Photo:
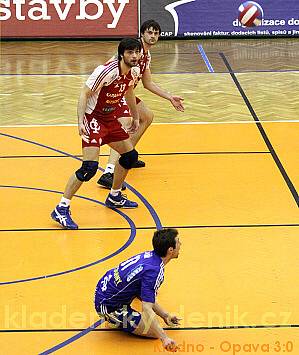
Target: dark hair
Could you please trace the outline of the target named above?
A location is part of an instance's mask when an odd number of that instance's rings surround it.
[[[118,60],[121,60],[123,55],[124,55],[125,50],[132,50],[139,49],[137,50],[141,51],[141,44],[139,40],[134,38],[123,38],[119,44],[118,49]]]
[[[161,257],[165,257],[167,254],[168,249],[171,247],[175,248],[176,246],[176,242],[175,238],[177,237],[178,233],[177,229],[171,228],[165,228],[167,229],[158,230],[155,232],[153,237],[152,242],[155,253]]]
[[[154,30],[159,31],[159,34],[161,34],[161,28],[159,24],[154,20],[150,19],[152,20],[148,20],[144,22],[143,22],[140,28],[140,33],[143,34],[144,32],[152,27]]]

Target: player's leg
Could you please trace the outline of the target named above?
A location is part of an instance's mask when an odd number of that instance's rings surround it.
[[[105,315],[98,314],[102,317],[105,317],[108,323],[108,326],[112,328],[117,328],[129,333],[140,336],[151,338],[158,338],[152,327],[156,326],[160,327],[160,326],[155,316],[154,315],[153,319],[147,320],[144,317],[141,313],[135,310],[129,305],[125,305],[112,312]],[[152,323],[155,322],[155,324]]]
[[[177,350],[177,346],[173,340],[167,336],[157,320],[156,315],[151,319],[147,319],[139,312],[131,308],[130,305],[125,305],[110,313],[101,314],[99,311],[99,316],[105,318],[110,328],[114,328],[139,336],[148,338],[161,339],[164,348],[169,351],[174,352]]]
[[[147,129],[151,124],[153,120],[154,116],[153,112],[147,107],[143,101],[139,101],[137,105],[137,107],[140,119],[140,124],[138,129],[134,134],[130,135],[131,140],[134,147],[135,147],[142,136]]]
[[[112,208],[135,208],[139,205],[137,203],[129,200],[123,195],[122,196],[121,191],[122,185],[126,177],[128,172],[132,167],[134,163],[138,160],[138,153],[134,148],[130,139],[131,138],[126,139],[121,141],[112,142],[108,143],[110,147],[119,153],[120,157],[116,164],[114,173],[113,177],[113,181],[111,190],[106,200],[106,206]]]
[[[176,352],[178,348],[178,347],[174,340],[168,337],[161,326],[160,325],[156,317],[155,315],[154,317],[150,319],[146,319],[143,314],[142,314],[137,325],[133,331],[132,333],[135,335],[149,338],[160,339],[162,343],[164,349],[171,352]]]
[[[130,135],[130,138],[132,143],[135,148],[140,139],[152,122],[154,117],[154,115],[152,111],[146,106],[144,102],[137,98],[136,98],[138,113],[139,113],[140,121],[138,130],[135,133]],[[145,163],[141,160],[137,160],[137,161],[133,166],[133,168],[140,168],[145,166]]]
[[[105,319],[108,323],[109,328],[119,329],[129,333],[134,333],[135,330],[138,326],[140,322],[141,318],[141,314],[137,311],[133,309],[130,305],[123,305],[123,306],[112,312],[104,314],[98,313],[100,317],[104,317]]]
[[[70,200],[78,190],[83,183],[88,181],[96,174],[98,167],[99,156],[100,148],[98,147],[85,147],[82,149],[83,155],[83,161],[81,166],[70,178],[66,186],[65,191],[63,196]]]
[[[79,189],[83,182],[89,181],[96,173],[98,168],[98,163],[100,147],[91,146],[89,147],[83,147],[83,161],[81,166],[69,179],[67,184],[62,198],[60,202],[56,207],[51,214],[51,217],[63,227],[67,229],[78,229],[78,225],[73,221],[70,215],[70,204],[71,200],[74,195]]]
[[[137,132],[130,136],[134,148],[138,142],[148,127],[149,127],[153,120],[154,115],[150,109],[143,103],[145,102],[138,100],[137,107],[140,119],[140,124],[139,128]],[[102,186],[109,189],[112,187],[113,175],[116,164],[119,158],[119,154],[115,150],[111,149],[109,158],[104,172],[99,179],[97,183]],[[133,166],[133,168],[144,167],[145,163],[141,160],[137,160],[137,161]],[[123,119],[131,120],[131,117],[123,117]],[[121,190],[125,190],[125,185],[123,185]],[[128,124],[129,120],[126,124],[123,120],[124,125]]]
[[[110,189],[112,188],[113,178],[115,167],[120,157],[120,154],[115,150],[111,148],[110,153],[106,167],[104,172],[99,179],[97,183],[102,186]],[[123,117],[120,117],[118,120],[122,126],[123,127],[125,128],[130,126],[132,121],[132,117],[128,116],[129,115],[129,111],[127,111],[127,113],[123,112]],[[122,190],[125,190],[126,188],[125,184],[122,185]]]

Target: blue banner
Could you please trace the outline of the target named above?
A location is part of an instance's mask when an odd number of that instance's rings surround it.
[[[299,0],[263,0],[253,1],[231,0],[181,0],[177,1],[157,0],[153,1],[141,0],[141,22],[151,18],[160,23],[163,37],[217,37],[221,36],[230,37],[246,36],[250,37],[259,36],[282,36],[299,37]],[[248,27],[244,26],[242,23],[246,24]]]

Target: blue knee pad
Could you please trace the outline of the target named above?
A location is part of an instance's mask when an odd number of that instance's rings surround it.
[[[126,169],[130,169],[133,167],[134,163],[136,163],[138,159],[138,152],[134,149],[130,151],[122,154],[121,155],[119,159],[119,163],[122,167]]]
[[[79,169],[75,172],[77,179],[83,182],[89,181],[96,173],[98,168],[98,162],[96,161],[83,161],[82,164],[81,168]]]

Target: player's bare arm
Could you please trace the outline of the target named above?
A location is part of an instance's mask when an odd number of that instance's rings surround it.
[[[142,314],[145,326],[144,332],[146,333],[149,329],[150,328],[153,334],[151,334],[155,337],[160,339],[165,349],[172,352],[176,352],[178,348],[174,340],[168,337],[161,326],[160,325],[155,316],[154,307],[155,303],[146,302],[142,302]]]
[[[126,101],[131,113],[132,117],[132,122],[130,127],[128,127],[128,133],[133,134],[131,133],[135,133],[138,129],[139,125],[139,115],[136,104],[136,100],[135,95],[133,90],[133,86],[131,86],[126,93],[125,96]]]
[[[156,301],[154,305],[153,304],[153,309],[156,314],[161,317],[168,326],[173,327],[177,327],[180,323],[181,318],[176,317],[178,316],[172,315],[165,311]]]
[[[82,139],[88,143],[89,141],[88,134],[84,125],[83,121],[86,109],[88,96],[89,97],[92,93],[92,92],[88,86],[84,85],[84,86],[81,91],[80,94],[78,102],[77,110],[78,122],[78,126],[79,134],[82,138]]]
[[[155,83],[153,82],[150,69],[146,69],[142,77],[142,81],[144,88],[145,88],[155,94],[170,101],[174,108],[178,111],[184,112],[184,107],[182,101],[184,100],[182,97],[174,95],[161,88]]]

